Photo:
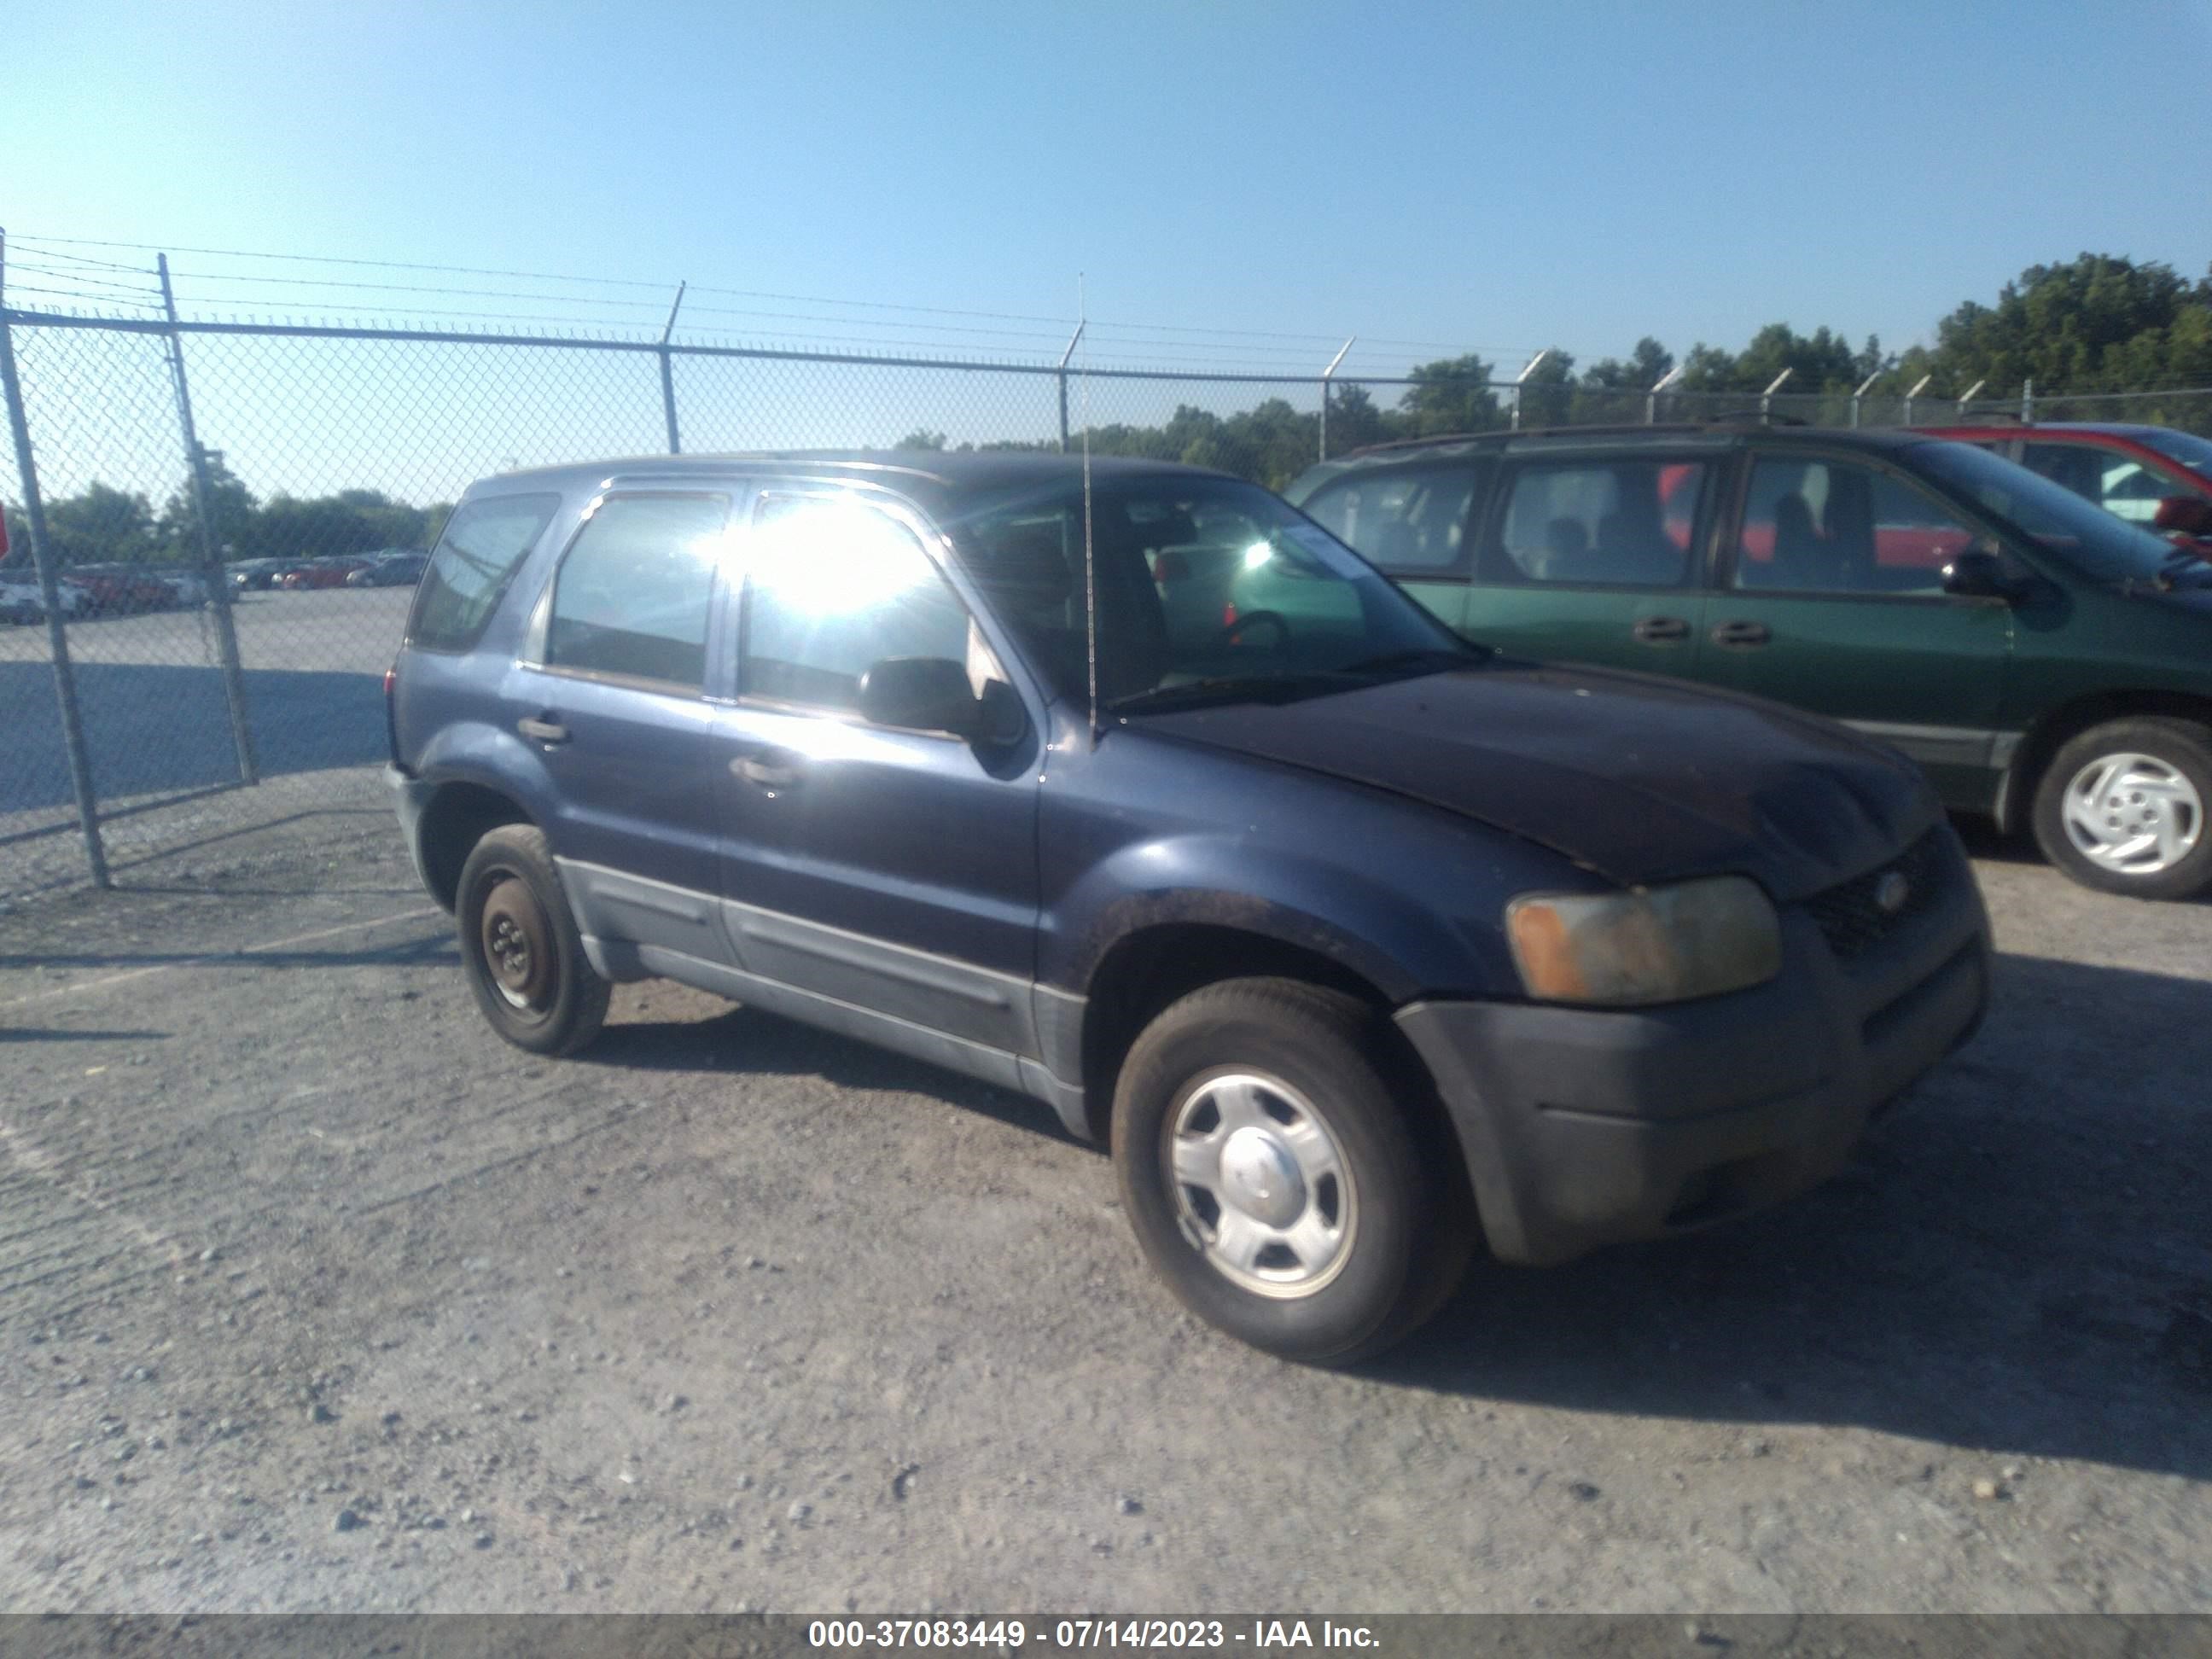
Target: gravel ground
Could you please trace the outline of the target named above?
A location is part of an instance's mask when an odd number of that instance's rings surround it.
[[[427,908],[370,777],[346,771],[171,809],[118,857],[117,893],[46,892],[0,915],[0,1606],[31,1610],[1060,1610],[2212,1611],[2212,905],[2142,906],[2085,893],[2001,845],[1977,847],[2003,952],[1984,1033],[1882,1124],[1848,1176],[1786,1210],[1698,1238],[1612,1252],[1561,1271],[1479,1273],[1437,1324],[1387,1361],[1350,1376],[1285,1366],[1198,1327],[1148,1278],[1116,1207],[1109,1165],[1017,1097],[667,985],[621,988],[605,1039],[579,1060],[542,1063],[494,1039],[466,998],[445,917]]]

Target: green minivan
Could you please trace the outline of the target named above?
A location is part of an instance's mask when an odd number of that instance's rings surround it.
[[[2212,564],[1983,449],[1910,434],[1758,424],[1571,428],[1425,440],[1365,450],[1312,467],[1290,487],[1289,498],[1469,639],[1515,653],[1636,669],[1776,699],[1838,720],[1892,744],[1921,764],[1949,807],[2031,828],[2048,858],[2084,885],[2148,898],[2182,898],[2212,888]]]

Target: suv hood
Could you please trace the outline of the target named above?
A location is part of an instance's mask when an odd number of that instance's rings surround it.
[[[1910,760],[1832,722],[1759,699],[1623,672],[1498,662],[1278,704],[1240,703],[1133,718],[1138,729],[1344,778],[1452,811],[1541,844],[1626,887],[1725,872],[1751,875],[1779,902],[1790,902],[1868,870],[1898,852],[1942,815],[1933,793]]]

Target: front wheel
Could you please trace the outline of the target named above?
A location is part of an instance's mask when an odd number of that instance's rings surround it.
[[[2204,818],[2212,801],[2212,732],[2187,722],[2146,717],[2114,720],[2079,734],[2060,748],[2044,773],[2033,805],[2033,830],[2045,855],[2074,880],[2100,890],[2154,899],[2183,898],[2212,889],[2212,838]]]
[[[1402,1338],[1443,1303],[1462,1273],[1474,1239],[1472,1218],[1443,1172],[1446,1161],[1423,1154],[1407,1094],[1416,1085],[1382,1061],[1376,1014],[1353,999],[1295,981],[1250,978],[1209,986],[1172,1004],[1141,1033],[1126,1057],[1115,1098],[1113,1149],[1126,1209],[1147,1259],[1179,1298],[1200,1317],[1254,1346],[1300,1362],[1343,1365],[1375,1354]]]
[[[548,1055],[572,1054],[597,1037],[607,1012],[611,987],[590,964],[544,833],[531,825],[507,825],[490,830],[477,842],[465,863],[458,884],[456,910],[459,948],[471,988],[487,1020],[503,1039],[528,1051]]]

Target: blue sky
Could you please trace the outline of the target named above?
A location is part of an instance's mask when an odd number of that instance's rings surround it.
[[[2194,277],[2212,264],[2212,154],[2201,70],[2212,60],[2212,3],[2091,3],[1369,5],[1239,4],[479,4],[17,0],[0,113],[0,223],[24,234],[598,276],[1010,315],[959,320],[922,311],[875,313],[868,333],[1046,354],[1085,272],[1091,316],[1152,330],[1097,332],[1097,356],[1317,369],[1346,333],[1370,373],[1472,347],[1498,360],[1549,343],[1589,358],[1626,353],[1640,334],[1737,346],[1773,319],[1908,345],[1965,297],[1987,299],[2025,266],[2091,249],[2171,262]],[[720,327],[830,334],[860,309],[781,302],[782,320],[727,296]],[[243,311],[260,290],[200,279],[210,303]],[[664,301],[647,289],[605,289],[642,322]]]

